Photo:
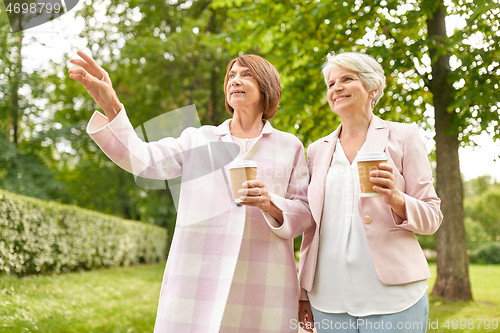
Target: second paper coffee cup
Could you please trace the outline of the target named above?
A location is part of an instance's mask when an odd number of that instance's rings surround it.
[[[370,172],[374,170],[379,170],[378,165],[381,163],[387,163],[387,157],[385,153],[363,152],[359,151],[356,157],[357,162],[360,185],[361,197],[382,197],[383,195],[378,193],[373,190],[373,186],[381,186],[370,181]]]
[[[233,197],[234,202],[238,205],[241,203],[240,196],[237,192],[242,188],[242,184],[246,181],[255,180],[257,175],[257,165],[256,161],[248,160],[244,160],[242,161],[235,161],[229,164],[229,170],[230,174]]]

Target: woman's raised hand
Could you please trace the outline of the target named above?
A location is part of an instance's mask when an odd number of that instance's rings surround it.
[[[91,96],[104,111],[110,122],[118,113],[122,107],[114,90],[108,74],[104,69],[100,67],[94,59],[86,54],[82,51],[77,51],[77,54],[83,59],[70,59],[70,62],[81,67],[82,68],[69,69],[70,78],[82,83]]]

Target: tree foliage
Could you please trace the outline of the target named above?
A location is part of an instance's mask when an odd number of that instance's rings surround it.
[[[447,14],[459,16],[467,20],[467,26],[455,29],[452,35],[439,42],[434,38],[428,36],[427,20],[441,3],[440,1],[376,1],[369,3],[355,0],[303,1],[241,1],[215,0],[212,7],[231,6],[232,10],[227,14],[239,23],[230,35],[235,50],[263,54],[276,65],[282,77],[284,89],[283,100],[277,119],[286,129],[294,129],[307,143],[331,132],[339,121],[326,104],[326,90],[320,70],[328,52],[341,52],[352,51],[365,52],[378,59],[385,71],[388,80],[385,94],[375,111],[384,119],[405,122],[417,122],[425,128],[433,129],[431,83],[432,75],[430,49],[439,49],[435,57],[445,52],[452,57],[450,83],[454,85],[453,102],[449,109],[458,115],[450,131],[459,134],[462,144],[467,144],[471,135],[478,134],[484,130],[500,139],[498,119],[500,105],[499,76],[499,51],[500,38],[498,19],[499,1],[456,1],[447,5]]]
[[[490,186],[485,187],[485,184],[480,181],[484,179],[482,176],[481,178],[476,178],[477,182],[472,185],[477,185],[481,192],[478,191],[476,195],[466,199],[464,204],[466,215],[470,217],[473,221],[479,222],[481,226],[487,233],[489,240],[493,241],[500,240],[500,216],[499,212],[500,202],[500,183],[487,184]]]
[[[225,48],[225,42],[213,41],[213,35],[218,34],[226,24],[225,8],[216,10],[209,7],[210,1],[180,1],[176,2],[154,1],[147,2],[115,0],[110,2],[91,1],[77,14],[85,20],[85,28],[81,34],[88,42],[92,55],[110,75],[120,100],[124,105],[133,125],[137,126],[161,114],[191,104],[196,105],[202,124],[218,124],[228,117],[224,107],[223,82],[226,64],[231,57]],[[50,86],[50,104],[54,106],[53,119],[55,126],[46,133],[51,142],[62,144],[67,148],[63,151],[59,150],[58,178],[67,186],[62,201],[132,219],[138,219],[173,229],[176,213],[169,191],[145,190],[136,185],[132,176],[112,163],[85,132],[85,127],[97,106],[80,84],[68,78],[67,58],[63,65],[53,64],[54,72],[49,78]],[[101,14],[94,9],[104,7],[106,12],[103,19],[97,19]]]
[[[37,41],[31,39],[25,39],[22,32],[15,34],[11,33],[8,19],[4,12],[0,10],[0,151],[0,186],[10,191],[45,199],[54,199],[63,188],[63,184],[55,178],[55,172],[51,167],[48,157],[48,148],[43,146],[40,139],[45,126],[42,122],[46,95],[44,75],[37,71],[30,72],[24,71],[23,64],[22,49],[26,45]]]

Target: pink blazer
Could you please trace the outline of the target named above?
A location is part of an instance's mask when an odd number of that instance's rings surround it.
[[[381,283],[388,285],[397,285],[426,279],[431,276],[426,259],[414,234],[432,234],[438,230],[443,218],[440,208],[440,201],[434,189],[432,173],[425,146],[419,135],[417,126],[385,121],[373,115],[368,131],[365,146],[367,152],[385,152],[388,157],[388,163],[393,167],[397,188],[404,193],[406,205],[406,220],[402,219],[393,212],[390,206],[385,203],[381,197],[360,198],[358,206],[376,273]],[[300,254],[299,277],[301,288],[301,299],[307,299],[306,291],[310,291],[313,285],[317,259],[324,201],[326,176],[331,163],[336,143],[342,124],[332,133],[308,146],[308,164],[311,177],[308,194],[311,212],[316,223],[304,232]]]

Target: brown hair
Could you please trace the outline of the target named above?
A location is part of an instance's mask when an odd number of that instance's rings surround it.
[[[261,94],[261,105],[263,109],[263,119],[271,119],[276,113],[280,99],[282,94],[280,77],[278,71],[271,63],[259,56],[250,54],[246,55],[243,55],[230,61],[227,67],[224,83],[225,106],[227,111],[233,116],[234,110],[227,102],[227,94],[228,74],[235,62],[242,66],[249,68],[258,83]]]

